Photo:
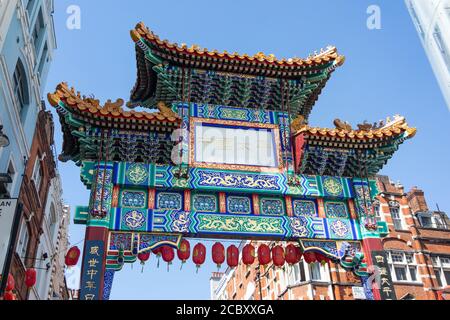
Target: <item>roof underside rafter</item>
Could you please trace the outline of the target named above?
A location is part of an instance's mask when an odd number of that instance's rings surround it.
[[[391,121],[381,127],[377,128],[369,125],[356,131],[350,128],[338,127],[334,129],[314,128],[307,125],[301,126],[295,134],[297,143],[302,143],[301,158],[298,164],[297,171],[303,174],[320,175],[333,175],[353,177],[358,176],[372,176],[377,174],[398,149],[401,144],[406,140],[412,138],[416,133],[416,129],[409,127],[404,118],[399,116],[395,116],[393,121]]]
[[[169,108],[162,104],[158,105],[159,112],[151,113],[147,112],[127,111],[122,108],[124,102],[120,99],[115,102],[108,101],[102,107],[97,99],[83,97],[73,89],[69,88],[66,83],[61,83],[54,93],[48,94],[48,100],[58,111],[64,137],[63,151],[59,158],[63,162],[71,160],[79,164],[84,160],[96,160],[100,158],[103,160],[156,163],[169,163],[172,149],[174,144],[171,140],[171,133],[180,127],[181,121],[180,117]]]

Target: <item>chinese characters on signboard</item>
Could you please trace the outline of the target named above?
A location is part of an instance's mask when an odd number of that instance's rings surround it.
[[[387,260],[387,254],[383,251],[372,251],[372,261],[374,265],[377,269],[379,273],[379,289],[381,300],[397,300],[389,268]]]
[[[86,245],[85,249],[83,265],[80,292],[80,300],[101,300],[100,289],[102,277],[102,273],[104,250],[104,241],[86,241]]]

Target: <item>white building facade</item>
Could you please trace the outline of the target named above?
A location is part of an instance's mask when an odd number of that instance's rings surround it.
[[[431,64],[442,91],[448,107],[450,110],[450,0],[405,0],[408,9],[417,30],[420,38]]]
[[[31,145],[34,135],[38,113],[43,109],[44,90],[53,52],[56,47],[56,41],[53,18],[54,0],[0,0],[0,125],[3,134],[7,135],[10,142],[8,146],[0,148],[0,198],[18,198],[26,160],[29,156]],[[10,234],[10,228],[4,224],[0,236],[0,271],[2,269]]]
[[[62,187],[59,174],[52,181],[50,187],[47,200],[44,219],[42,227],[43,232],[41,236],[36,258],[35,268],[37,269],[37,276],[36,285],[30,293],[30,300],[63,300],[68,298],[68,293],[65,278],[65,255],[68,250],[68,232],[70,220],[70,207],[63,204],[62,193]]]

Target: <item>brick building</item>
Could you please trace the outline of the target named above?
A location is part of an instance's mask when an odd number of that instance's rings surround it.
[[[42,110],[39,113],[32,145],[26,164],[19,195],[19,202],[23,203],[23,208],[18,236],[16,242],[16,246],[12,262],[11,273],[14,277],[17,297],[21,300],[29,299],[30,291],[25,284],[25,273],[27,268],[36,267],[36,262],[48,259],[49,253],[45,256],[37,256],[38,247],[43,230],[43,223],[45,216],[45,210],[51,182],[56,175],[56,165],[54,157],[53,148],[54,143],[53,138],[54,124],[51,114],[47,111]]]
[[[397,299],[435,300],[446,296],[450,287],[450,221],[444,212],[429,210],[423,191],[414,186],[407,194],[399,183],[393,183],[387,176],[377,176],[380,193],[374,204],[379,226],[384,228],[383,247],[387,252],[390,271],[396,293]],[[276,268],[271,264],[265,267],[255,264],[248,268],[241,263],[234,269],[229,269],[220,277],[214,274],[211,280],[211,288],[215,288],[212,297],[221,300],[344,300],[365,299],[361,281],[351,272],[343,269],[339,264],[331,262],[324,265],[317,263],[307,264],[303,261],[293,266],[286,265],[282,268]],[[273,241],[270,246],[277,245]],[[246,244],[242,242],[241,249]]]

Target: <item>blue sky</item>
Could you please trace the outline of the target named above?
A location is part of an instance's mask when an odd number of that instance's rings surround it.
[[[278,57],[303,57],[330,44],[335,45],[346,58],[346,63],[335,72],[314,108],[310,120],[311,125],[330,127],[335,118],[346,120],[355,125],[365,120],[373,122],[395,114],[404,115],[410,124],[418,128],[418,135],[404,144],[381,172],[403,183],[408,191],[413,185],[425,190],[431,210],[437,202],[442,210],[450,212],[450,170],[449,125],[450,115],[403,1],[372,0],[256,1],[190,1],[98,0],[94,1],[56,0],[55,5],[55,24],[58,48],[54,55],[46,91],[51,93],[59,82],[65,81],[85,95],[93,94],[102,101],[119,98],[128,99],[136,77],[136,68],[134,46],[128,32],[141,20],[164,39],[179,43],[197,44],[205,48],[252,54],[258,52],[273,53]],[[154,255],[142,274],[139,265],[127,266],[116,275],[111,299],[209,299],[209,277],[216,268],[211,261],[196,273],[191,261],[180,271],[179,262],[175,262],[168,273],[164,264],[157,269]],[[65,200],[73,207],[88,204],[88,193],[80,181],[78,168],[72,163],[59,163],[59,169],[62,176]],[[66,29],[67,8],[70,4],[81,7],[81,30]],[[381,30],[369,30],[366,26],[368,5],[381,6]],[[72,244],[84,239],[84,226],[72,226],[70,231]],[[58,121],[56,121],[56,148],[61,151],[62,141]]]

